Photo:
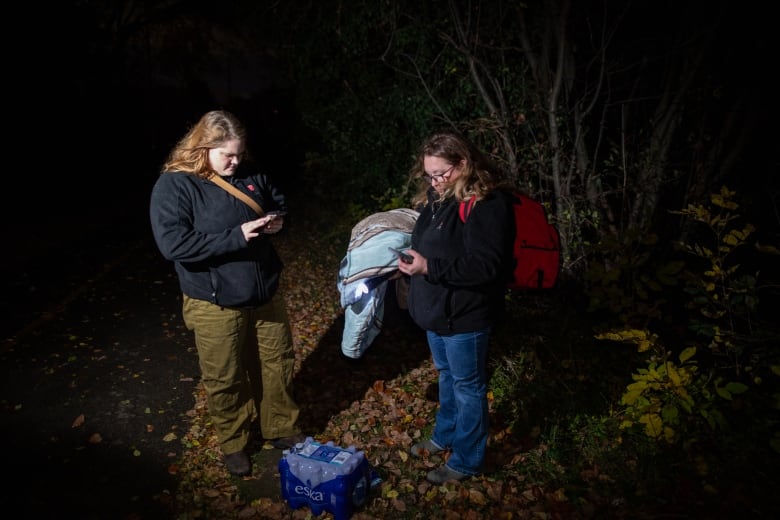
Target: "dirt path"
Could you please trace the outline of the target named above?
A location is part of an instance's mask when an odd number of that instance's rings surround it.
[[[192,449],[192,439],[210,434],[199,397],[199,371],[191,333],[182,326],[179,288],[171,264],[160,257],[141,215],[134,216],[109,235],[93,220],[62,222],[62,227],[82,229],[74,237],[44,243],[22,233],[17,239],[16,255],[3,259],[4,271],[14,273],[1,300],[3,315],[0,360],[3,377],[0,383],[0,438],[11,483],[4,488],[1,500],[6,510],[24,511],[32,518],[75,517],[89,519],[145,519],[174,518],[179,487],[196,486],[195,493],[209,493],[224,482],[248,501],[266,498],[284,510],[277,467],[282,452],[257,445],[253,451],[254,473],[251,479],[226,479],[218,454],[203,437],[201,449]],[[399,344],[409,345],[409,338],[389,329],[375,348],[386,353],[361,363],[343,357],[339,348],[343,323],[340,319],[335,286],[336,264],[317,265],[306,257],[310,249],[288,239],[297,233],[293,230],[276,240],[288,267],[283,283],[296,340],[296,382],[306,431],[320,434],[332,416],[362,396],[375,381],[394,377],[406,364],[425,358],[426,350],[402,354]],[[393,308],[388,306],[388,320],[394,321]],[[215,475],[213,480],[201,477],[203,472]],[[191,462],[195,469],[181,467]]]
[[[15,269],[10,291],[4,295],[3,343],[0,352],[3,376],[0,388],[2,397],[0,439],[8,472],[2,499],[4,510],[25,511],[25,517],[134,518],[165,518],[175,482],[167,467],[181,454],[181,444],[177,439],[186,425],[198,374],[196,357],[191,345],[191,339],[181,325],[177,286],[170,265],[163,261],[140,227],[136,232],[119,233],[112,239],[85,235],[27,257],[16,257],[24,263]]]

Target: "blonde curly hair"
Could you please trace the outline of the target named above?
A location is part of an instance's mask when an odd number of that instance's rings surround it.
[[[483,198],[491,191],[502,186],[505,182],[497,167],[493,164],[461,134],[451,131],[442,131],[430,135],[418,149],[417,157],[410,172],[410,180],[418,182],[419,186],[417,193],[413,197],[412,202],[413,208],[428,204],[427,194],[431,185],[425,180],[424,161],[425,157],[438,157],[453,165],[462,164],[461,173],[455,181],[448,183],[440,200],[454,197],[458,200],[466,200],[473,196],[479,200]]]

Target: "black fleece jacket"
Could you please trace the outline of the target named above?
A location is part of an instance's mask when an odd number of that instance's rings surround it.
[[[256,307],[267,303],[277,291],[283,265],[267,234],[261,234],[247,243],[240,228],[242,223],[258,218],[257,214],[247,205],[212,182],[187,173],[177,172],[164,172],[158,178],[152,190],[150,204],[150,216],[153,235],[163,256],[174,263],[181,290],[185,295],[226,307],[239,308]],[[224,178],[236,187],[256,200],[265,211],[287,210],[285,199],[264,174],[245,175],[240,167],[233,176]]]
[[[473,331],[496,325],[503,317],[505,288],[511,274],[514,233],[514,219],[509,196],[497,189],[475,204],[465,223],[461,222],[458,212],[459,202],[452,197],[440,203],[433,201],[436,195],[432,188],[429,192],[429,202],[421,211],[412,234],[411,247],[428,259],[428,275],[411,276],[408,304],[410,315],[420,328],[444,335]]]

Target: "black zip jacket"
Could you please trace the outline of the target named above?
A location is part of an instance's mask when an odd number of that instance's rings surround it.
[[[267,234],[261,234],[247,243],[240,228],[242,223],[258,218],[257,214],[246,204],[210,181],[201,179],[194,175],[180,172],[165,172],[160,175],[151,191],[150,216],[153,235],[163,257],[174,262],[181,290],[185,295],[227,307],[239,308],[256,307],[267,303],[277,291],[283,265]],[[263,174],[244,175],[240,167],[234,175],[225,179],[258,202],[265,211],[287,210],[285,199]]]
[[[429,202],[421,211],[412,234],[411,247],[428,259],[428,275],[411,276],[408,304],[410,315],[420,328],[444,335],[473,331],[496,325],[503,318],[505,289],[512,270],[512,247],[514,239],[514,220],[510,200],[504,192],[496,190],[475,204],[465,223],[461,222],[458,212],[459,202],[453,197],[440,203],[434,202],[435,192],[432,188],[429,192]]]

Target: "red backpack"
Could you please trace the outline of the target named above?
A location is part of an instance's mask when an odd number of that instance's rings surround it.
[[[514,267],[512,280],[508,283],[507,287],[514,290],[531,289],[546,289],[555,286],[560,270],[560,238],[557,229],[548,222],[544,207],[538,202],[518,192],[513,192],[513,206],[516,232],[513,248]],[[461,221],[465,222],[475,202],[475,196],[467,201],[460,201],[459,212]]]

